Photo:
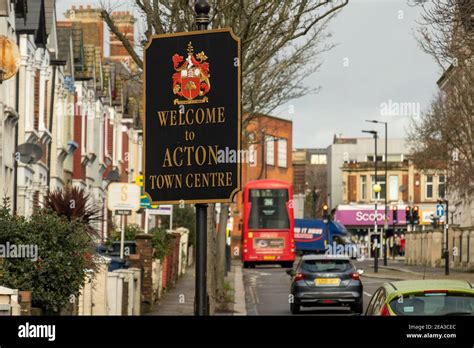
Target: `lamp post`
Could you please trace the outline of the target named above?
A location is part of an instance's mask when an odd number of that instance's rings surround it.
[[[445,261],[445,275],[448,276],[450,271],[449,268],[449,220],[448,216],[449,212],[449,204],[448,199],[439,199],[438,203],[441,204],[445,204],[446,208],[444,213],[445,217],[444,228],[444,243],[445,247],[443,252]]]
[[[373,190],[375,193],[375,198],[374,221],[374,233],[377,239],[375,240],[374,247],[374,272],[378,274],[378,256],[379,250],[377,218],[378,215],[377,210],[377,196],[381,189],[380,185],[377,182],[377,144],[378,132],[373,130],[368,131],[364,129],[363,133],[373,134],[375,146],[374,153],[374,162],[375,182],[373,185]]]
[[[388,204],[388,124],[389,123],[375,120],[365,120],[368,122],[378,124],[384,124],[385,130],[385,161],[384,159],[385,165],[385,210],[383,240],[384,241],[383,246],[383,258],[384,266],[387,266],[387,240],[388,218],[388,213],[389,209]]]

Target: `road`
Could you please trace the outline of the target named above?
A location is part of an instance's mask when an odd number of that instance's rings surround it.
[[[286,270],[277,266],[258,266],[254,269],[243,269],[244,281],[246,295],[247,315],[291,315],[289,307],[289,290],[290,276],[286,274]],[[364,286],[364,311],[367,306],[371,297],[375,291],[381,284],[391,280],[362,277],[362,281]],[[302,308],[302,314],[323,315],[349,315],[352,313],[346,308],[333,308],[327,307],[322,309],[314,308]]]

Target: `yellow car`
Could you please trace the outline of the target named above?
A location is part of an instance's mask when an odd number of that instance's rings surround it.
[[[397,281],[385,283],[375,291],[364,315],[393,316],[418,315],[420,316],[457,315],[474,315],[474,287],[469,281],[455,280],[408,280],[404,281]]]

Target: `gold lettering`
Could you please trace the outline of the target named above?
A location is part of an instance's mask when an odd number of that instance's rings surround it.
[[[167,124],[167,113],[168,115],[169,111],[158,111],[158,114],[161,126],[166,126]]]
[[[230,186],[228,187],[232,186],[232,172],[226,172],[226,186]]]
[[[178,150],[181,151],[181,155],[182,153],[182,147],[177,147],[173,152],[173,157],[174,165],[180,167],[182,166],[183,162],[182,158],[180,162],[179,161],[179,164],[176,157]]]
[[[224,123],[225,121],[224,107],[220,107],[216,108],[218,109],[218,121],[216,122],[220,123]]]
[[[215,108],[207,108],[206,111],[207,115],[207,119],[206,122],[209,123],[215,123]]]
[[[169,151],[169,149],[166,149],[165,156],[162,167],[172,167],[171,158]]]
[[[225,186],[224,179],[224,173],[218,173],[218,185],[216,186]]]
[[[194,124],[194,120],[193,118],[189,119],[188,120],[189,113],[194,114],[194,110],[192,109],[188,109],[186,112],[185,119],[186,117],[186,122],[189,126],[190,125]]]
[[[205,163],[206,159],[206,151],[204,147],[202,146],[198,146],[195,152],[195,162],[200,166],[201,166]],[[199,156],[199,152],[201,149],[202,155],[203,156]]]
[[[195,119],[197,124],[202,124],[204,122],[205,118],[204,110],[202,108],[198,108],[195,113]]]
[[[149,179],[151,183],[151,189],[155,189],[155,182],[156,176],[154,175],[150,176],[149,175]]]
[[[176,110],[173,110],[169,113],[171,113],[170,126],[176,126],[177,124],[176,116],[177,114]]]
[[[188,188],[192,188],[193,187],[191,183],[187,182],[189,181],[187,180],[191,178],[192,181],[192,174],[188,174],[186,177],[186,185]]]
[[[215,145],[214,149],[212,146],[207,147],[209,148],[209,160],[208,164],[211,165],[217,164],[218,163],[217,159],[218,145]]]

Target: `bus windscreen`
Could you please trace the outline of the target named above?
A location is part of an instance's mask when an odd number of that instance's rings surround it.
[[[251,189],[249,193],[249,202],[251,206],[248,224],[248,229],[275,229],[282,230],[290,228],[290,224],[286,205],[288,201],[288,189]]]

